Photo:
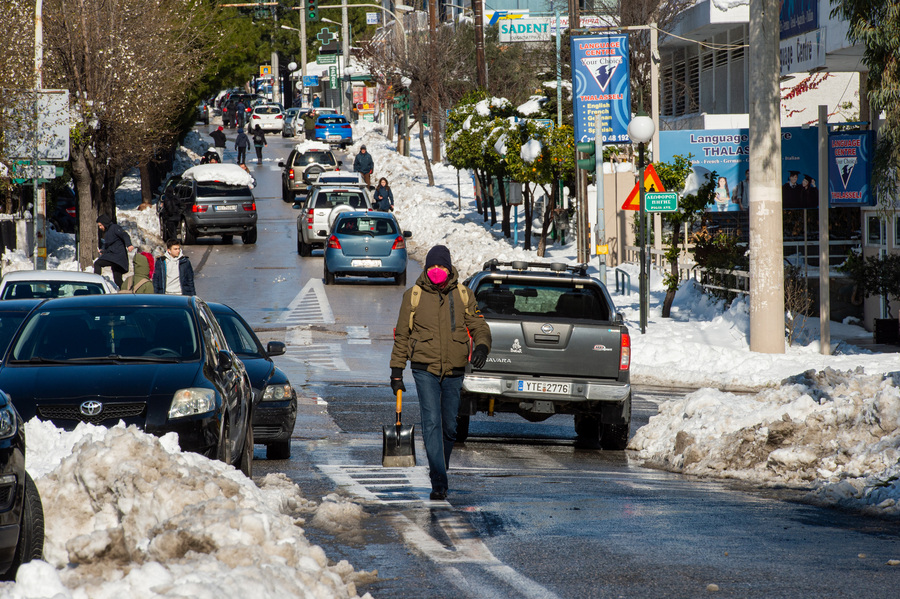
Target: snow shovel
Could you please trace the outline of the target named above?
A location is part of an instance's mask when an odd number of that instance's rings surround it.
[[[402,390],[396,390],[396,424],[383,426],[383,454],[382,463],[383,467],[414,467],[416,463],[414,441],[414,426],[403,426],[401,422]]]

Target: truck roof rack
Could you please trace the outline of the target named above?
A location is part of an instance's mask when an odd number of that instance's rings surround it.
[[[517,261],[501,262],[495,258],[484,263],[483,270],[497,271],[501,267],[506,266],[513,270],[523,271],[531,269],[542,268],[547,269],[553,272],[562,273],[570,272],[580,276],[586,276],[588,265],[584,263],[573,265],[557,262],[537,262]]]

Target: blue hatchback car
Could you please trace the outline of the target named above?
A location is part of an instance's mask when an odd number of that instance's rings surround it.
[[[330,234],[325,244],[324,261],[324,281],[326,285],[333,284],[337,276],[393,277],[396,285],[406,285],[407,253],[405,240],[412,236],[411,232],[401,230],[397,221],[393,214],[384,212],[375,212],[348,211],[336,213]]]
[[[330,115],[321,115],[317,117],[314,130],[314,139],[343,147],[349,146],[353,144],[352,133],[352,127],[348,120],[342,115]]]

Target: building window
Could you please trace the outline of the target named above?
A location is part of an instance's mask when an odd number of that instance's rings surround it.
[[[894,226],[894,248],[900,248],[900,215],[895,214],[893,218]]]
[[[884,228],[884,222],[878,215],[867,216],[867,235],[866,242],[868,246],[880,246],[884,244],[885,233]]]

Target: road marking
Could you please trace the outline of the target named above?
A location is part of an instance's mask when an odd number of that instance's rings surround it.
[[[424,466],[418,466],[410,468],[386,468],[379,466],[338,464],[334,465],[319,464],[317,468],[350,493],[374,503],[396,505],[424,502],[436,504],[447,504],[447,502],[430,502],[429,496],[431,489],[430,479]]]
[[[350,368],[342,358],[342,350],[340,344],[317,344],[311,342],[307,344],[297,345],[288,344],[283,358],[291,361],[308,365],[311,369],[316,370],[349,372]]]
[[[306,284],[288,306],[286,312],[278,319],[289,326],[316,324],[334,324],[335,320],[333,312],[328,301],[322,280],[317,278],[310,278]]]
[[[368,328],[366,325],[358,326],[348,325],[346,329],[348,336],[347,344],[361,344],[370,345],[371,341],[369,334]]]

